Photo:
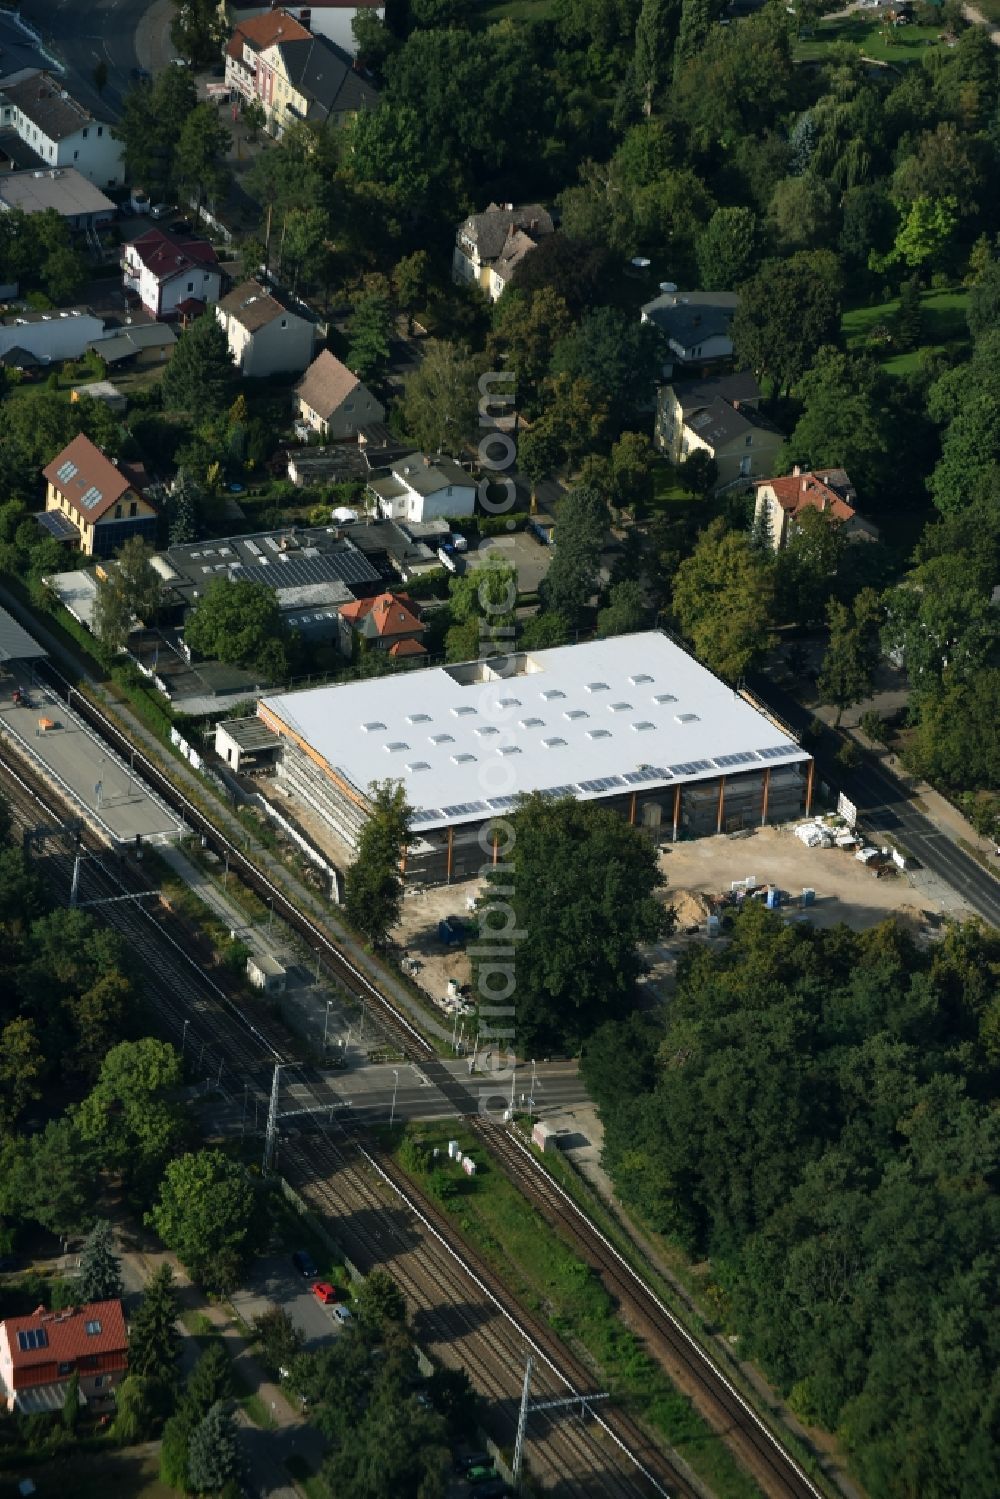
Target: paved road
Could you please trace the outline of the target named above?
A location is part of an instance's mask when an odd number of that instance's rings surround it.
[[[900,842],[928,869],[952,887],[970,907],[995,926],[1000,927],[1000,882],[958,846],[951,837],[915,807],[912,792],[889,772],[866,761],[850,773],[835,767],[833,757],[841,740],[828,730],[816,752],[817,768],[829,784],[843,790],[857,806],[866,827],[896,834]],[[751,682],[752,689],[799,733],[807,727],[814,715],[766,677]]]
[[[80,101],[99,114],[117,114],[130,83],[130,70],[139,65],[152,69],[166,64],[173,51],[169,41],[169,23],[172,12],[171,0],[89,0],[83,5],[77,0],[22,0],[20,9],[25,22],[41,35],[44,45],[67,69],[67,82]],[[99,96],[93,80],[94,67],[102,60],[108,68],[108,84]]]

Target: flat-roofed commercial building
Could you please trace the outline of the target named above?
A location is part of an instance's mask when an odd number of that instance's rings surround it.
[[[509,814],[524,792],[600,801],[659,838],[703,835],[794,818],[811,805],[813,764],[791,733],[745,694],[732,690],[661,632],[646,632],[603,641],[525,653],[263,698],[257,715],[285,744],[277,770],[292,798],[299,797],[339,840],[354,849],[369,811],[368,792],[373,780],[400,779],[413,810],[407,876],[434,882],[473,875],[489,857],[491,821]]]

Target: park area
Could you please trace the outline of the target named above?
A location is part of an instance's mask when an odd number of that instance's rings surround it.
[[[924,353],[941,349],[952,343],[969,340],[967,321],[968,293],[964,288],[926,291],[921,297],[921,341],[917,348],[899,352],[894,347],[892,332],[900,307],[899,297],[871,306],[858,306],[844,312],[842,322],[843,335],[849,349],[858,353],[866,351],[875,353],[887,373],[902,377],[916,370]],[[887,329],[890,337],[883,339],[877,335],[880,329]]]
[[[915,25],[895,26],[878,19],[863,11],[856,11],[848,15],[821,21],[811,35],[800,37],[793,53],[797,62],[827,62],[833,48],[846,45],[856,47],[862,57],[883,65],[900,69],[923,58],[930,47],[943,44],[941,28]]]

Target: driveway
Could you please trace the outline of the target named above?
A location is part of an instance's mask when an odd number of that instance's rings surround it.
[[[307,1347],[312,1348],[336,1336],[337,1325],[331,1310],[321,1305],[311,1292],[311,1282],[296,1272],[289,1254],[277,1254],[258,1259],[245,1278],[246,1284],[231,1296],[231,1303],[244,1321],[251,1325],[254,1317],[261,1314],[271,1305],[278,1305],[288,1312],[295,1326],[303,1333]]]

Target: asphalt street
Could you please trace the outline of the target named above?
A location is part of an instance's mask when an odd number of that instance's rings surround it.
[[[152,0],[88,0],[85,5],[76,0],[21,0],[20,12],[25,22],[41,36],[44,47],[65,66],[72,90],[80,101],[99,114],[119,113],[123,95],[129,87],[131,70],[137,66],[163,66],[172,54],[169,39],[170,8]],[[101,60],[107,65],[108,82],[100,96],[94,85],[94,69]]]
[[[864,760],[854,771],[843,771],[833,759],[841,740],[828,729],[816,750],[817,769],[823,779],[846,794],[856,804],[864,827],[895,835],[901,844],[925,867],[947,883],[985,920],[1000,928],[1000,882],[914,806],[914,797],[906,786],[882,768]],[[812,712],[767,678],[751,681],[752,690],[799,733],[812,721]]]

